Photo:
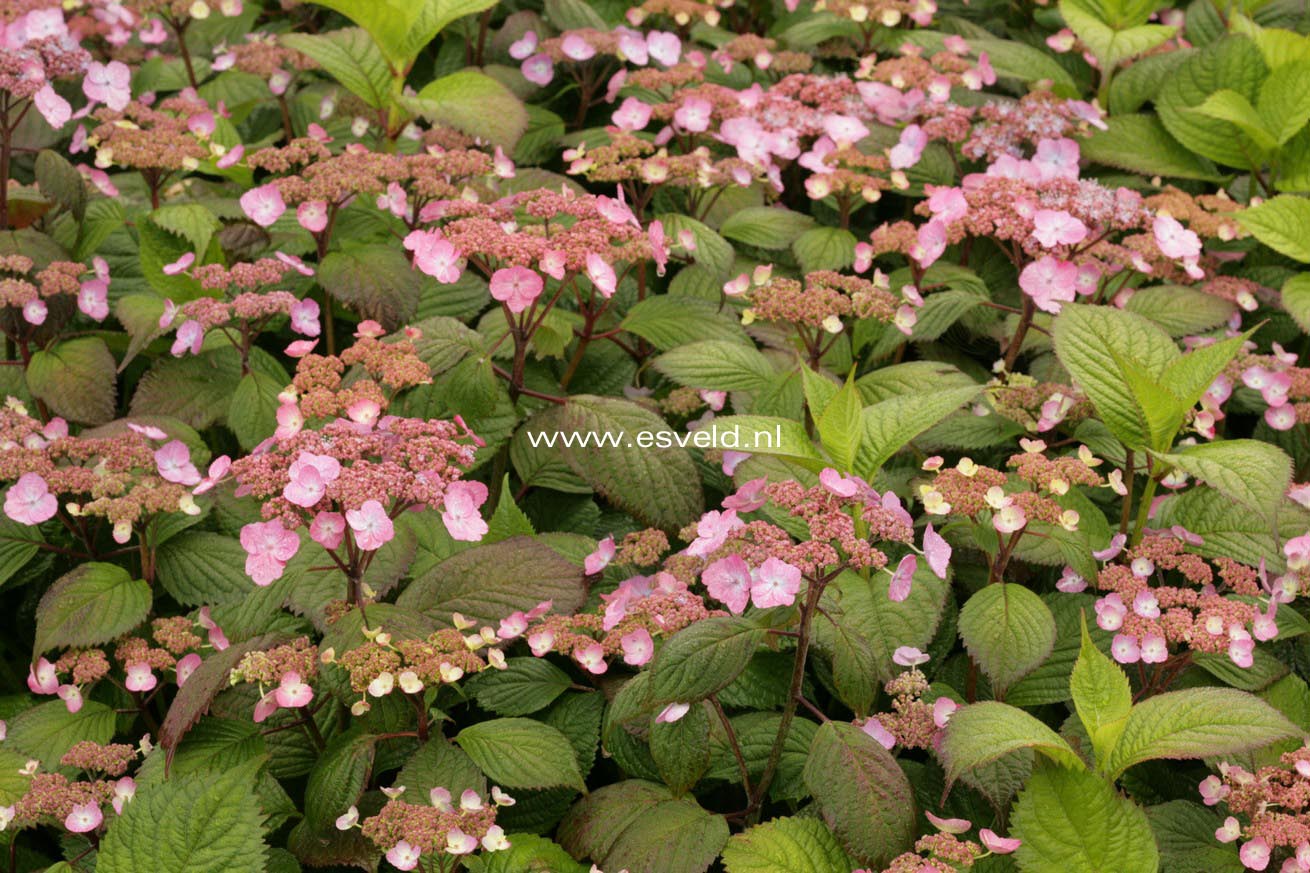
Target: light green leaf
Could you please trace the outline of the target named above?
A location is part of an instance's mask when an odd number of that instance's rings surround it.
[[[1289,278],[1283,285],[1281,291],[1281,301],[1283,309],[1291,315],[1303,331],[1310,332],[1310,273],[1302,273]]]
[[[415,98],[406,99],[405,106],[428,120],[453,127],[466,134],[512,149],[528,128],[529,115],[521,100],[502,83],[477,70],[462,70],[434,80],[424,87]]]
[[[1228,166],[1246,168],[1250,166],[1251,156],[1240,131],[1236,126],[1195,111],[1211,94],[1222,89],[1232,90],[1250,102],[1257,99],[1259,86],[1268,73],[1255,42],[1243,36],[1226,36],[1188,58],[1166,82],[1155,100],[1160,119],[1171,134],[1188,149],[1209,159]]]
[[[62,647],[87,647],[107,642],[129,631],[145,620],[152,602],[150,587],[142,580],[134,580],[123,568],[107,563],[92,562],[83,564],[61,577],[46,591],[37,607],[37,625],[34,650],[37,655]]]
[[[280,405],[278,397],[286,387],[289,380],[279,380],[261,372],[254,371],[244,375],[233,395],[227,414],[227,423],[242,447],[248,451],[273,434],[277,427],[276,413]]]
[[[1034,749],[1063,766],[1083,769],[1083,763],[1071,746],[1048,726],[1023,710],[998,702],[987,701],[964,706],[953,713],[945,731],[939,752],[948,780],[953,782],[965,773],[997,760],[1020,749]]]
[[[1171,136],[1155,115],[1149,114],[1115,115],[1106,120],[1107,129],[1094,131],[1080,143],[1081,155],[1089,161],[1143,174],[1212,181],[1221,178],[1212,162],[1188,149]],[[1126,73],[1113,81],[1117,84],[1127,77]],[[1134,64],[1127,72],[1137,69],[1138,64]]]
[[[863,439],[862,396],[853,378],[849,378],[844,384],[820,410],[811,405],[811,410],[824,449],[833,460],[840,471],[847,472],[852,471]]]
[[[804,782],[814,797],[821,816],[842,844],[857,860],[874,867],[881,867],[912,847],[915,831],[914,793],[905,775],[889,752],[879,743],[854,725],[830,721],[822,725],[815,736],[804,771]]]
[[[525,718],[499,718],[465,727],[453,739],[494,783],[512,788],[571,787],[584,790],[583,781],[573,749],[567,738],[557,729],[541,722]]]
[[[348,28],[324,34],[309,34],[301,33],[285,34],[280,37],[282,44],[313,59],[343,86],[371,108],[382,109],[390,105],[391,75],[386,61],[367,32],[358,28]]]
[[[1230,89],[1222,89],[1209,95],[1203,103],[1196,107],[1194,111],[1218,120],[1228,122],[1240,129],[1262,151],[1272,151],[1277,145],[1276,136],[1265,128],[1262,118],[1246,97]]]
[[[980,386],[935,391],[929,394],[913,394],[897,396],[865,408],[862,413],[864,432],[855,472],[870,480],[886,461],[915,438],[976,397],[981,390]]]
[[[1129,378],[1120,365],[1121,360],[1131,362],[1147,377],[1158,379],[1170,364],[1180,356],[1172,338],[1153,323],[1140,316],[1114,308],[1074,304],[1065,306],[1054,322],[1053,338],[1057,356],[1095,406],[1106,424],[1122,442],[1131,447],[1146,447],[1150,442],[1145,416],[1129,384]]]
[[[1081,648],[1070,678],[1070,688],[1077,713],[1092,742],[1097,762],[1105,762],[1122,733],[1132,707],[1132,694],[1126,674],[1093,643],[1088,633],[1084,614],[1081,629]]]
[[[1061,15],[1072,30],[1091,50],[1100,63],[1101,69],[1111,71],[1124,61],[1147,52],[1165,42],[1174,35],[1176,28],[1167,26],[1146,24],[1147,16],[1135,14],[1120,16],[1118,20],[1104,18],[1105,6],[1083,0],[1060,0],[1059,7]]]
[[[1257,107],[1264,126],[1280,146],[1284,144],[1299,132],[1310,119],[1310,90],[1305,87],[1306,81],[1310,80],[1310,60],[1302,60],[1279,66],[1273,70],[1262,86]]]
[[[627,312],[620,324],[621,329],[646,339],[659,349],[670,350],[688,344],[711,340],[746,344],[750,341],[732,310],[712,301],[681,295],[658,295],[640,301]]]
[[[784,249],[792,245],[806,231],[813,227],[816,222],[810,216],[781,207],[765,207],[761,206],[742,209],[730,216],[720,228],[720,233],[726,238],[768,250]]]
[[[816,227],[803,232],[792,244],[792,249],[802,269],[806,273],[819,270],[841,270],[851,266],[854,262],[855,250],[857,240],[854,234],[845,228],[825,227]]]
[[[116,715],[110,707],[93,700],[85,700],[78,713],[70,713],[62,700],[54,699],[28,708],[8,720],[6,748],[11,747],[29,757],[40,760],[43,768],[48,771],[57,770],[63,755],[78,742],[90,741],[102,744],[110,743],[114,735]]]
[[[733,391],[737,390],[756,391],[765,386],[774,375],[773,369],[763,354],[753,347],[742,343],[722,340],[709,340],[677,346],[654,360],[654,368],[682,386],[705,389]]]
[[[1266,702],[1251,694],[1229,688],[1194,688],[1152,696],[1133,707],[1118,742],[1103,769],[1116,777],[1135,764],[1158,758],[1173,759],[1216,757],[1252,750],[1286,738],[1303,736],[1304,732]]]
[[[1250,207],[1237,213],[1238,222],[1258,240],[1281,254],[1302,262],[1310,262],[1310,199],[1289,195],[1279,195],[1256,206]]]
[[[1066,873],[1156,873],[1159,867],[1158,849],[1144,812],[1130,800],[1122,796],[1100,776],[1082,769],[1063,769],[1049,764],[1037,768],[1015,805],[1010,836],[1023,840],[1016,856],[1020,870],[1026,873],[1044,873],[1057,870]]]
[[[1049,608],[1034,592],[1019,584],[998,583],[985,586],[970,598],[959,612],[959,634],[971,658],[991,681],[998,697],[1015,682],[1035,669],[1050,655],[1056,640],[1056,621]]]
[[[731,838],[723,851],[723,862],[727,873],[849,873],[859,863],[847,855],[832,833],[819,821],[812,818],[784,817],[770,820]]]
[[[800,421],[768,416],[746,415],[732,415],[714,419],[711,432],[715,437],[714,448],[748,451],[759,454],[783,458],[800,464],[816,472],[829,465],[815,446]]]
[[[1177,453],[1158,455],[1161,461],[1186,472],[1235,500],[1271,518],[1282,500],[1291,478],[1292,460],[1279,448],[1271,444],[1255,440],[1226,440],[1181,447]]]
[[[494,0],[312,0],[317,4],[340,12],[368,32],[392,68],[401,73],[407,73],[416,56],[446,25],[459,18],[480,12],[494,5]]]
[[[222,772],[179,775],[167,781],[143,787],[121,815],[113,819],[98,851],[97,873],[139,873],[145,869],[156,873],[230,873],[237,870],[264,870],[267,849],[263,841],[260,805],[254,793],[254,771],[250,765]]]
[[[709,705],[698,701],[682,718],[670,723],[651,722],[649,737],[650,752],[662,779],[676,798],[684,795],[699,782],[709,768],[711,757]]]

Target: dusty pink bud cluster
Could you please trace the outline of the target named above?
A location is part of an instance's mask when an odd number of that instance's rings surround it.
[[[1275,857],[1285,859],[1279,869],[1285,873],[1303,873],[1310,868],[1310,746],[1282,754],[1278,764],[1262,767],[1253,772],[1227,762],[1220,762],[1218,774],[1207,777],[1199,784],[1199,793],[1206,806],[1221,806],[1228,815],[1213,836],[1221,843],[1241,842],[1238,856],[1246,869],[1264,871]]]

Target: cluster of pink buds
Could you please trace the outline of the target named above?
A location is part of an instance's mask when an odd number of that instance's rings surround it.
[[[943,818],[925,811],[926,818],[938,831],[917,839],[914,852],[904,854],[893,860],[883,873],[952,873],[973,868],[976,862],[989,855],[1006,855],[1017,851],[1022,844],[1021,839],[1001,837],[989,828],[979,829],[977,841],[961,838],[974,828],[972,822],[958,818]],[[858,870],[853,873],[873,873],[867,870]]]
[[[945,467],[942,457],[932,457],[924,462],[923,469],[934,474],[932,483],[919,485],[920,499],[926,512],[931,515],[967,517],[974,520],[987,519],[997,532],[1016,538],[1026,530],[1031,521],[1044,522],[1070,531],[1077,530],[1079,519],[1077,511],[1063,508],[1055,499],[1068,492],[1072,485],[1099,486],[1105,481],[1092,468],[1102,462],[1082,446],[1077,457],[1051,458],[1045,455],[1046,444],[1039,440],[1024,440],[1025,451],[1010,458],[1007,463],[1015,469],[1018,482],[1027,488],[1018,491],[1004,471],[976,464],[969,458],[963,458],[953,467]]]
[[[930,683],[918,667],[929,659],[927,655],[912,647],[899,647],[892,656],[896,664],[910,667],[885,684],[884,689],[892,698],[892,709],[872,716],[858,724],[862,730],[889,751],[898,745],[908,749],[935,749],[945,727],[958,704],[949,697],[938,697],[931,704],[922,699],[930,688]]]
[[[350,708],[354,715],[363,715],[371,709],[370,699],[384,698],[397,690],[406,695],[420,694],[429,686],[456,683],[465,676],[487,669],[505,669],[507,665],[502,647],[514,636],[506,632],[507,627],[534,620],[551,608],[547,601],[527,614],[517,613],[501,622],[501,632],[489,626],[480,627],[457,613],[452,616],[453,628],[439,630],[422,639],[396,638],[380,628],[363,629],[366,642],[338,655],[330,649],[321,653],[322,662],[339,664],[348,674],[351,688],[361,696]]]
[[[1215,839],[1222,843],[1240,842],[1239,859],[1247,870],[1264,871],[1282,857],[1281,873],[1307,873],[1310,869],[1310,746],[1280,755],[1279,763],[1252,772],[1236,765],[1221,761],[1218,774],[1206,777],[1199,785],[1199,793],[1206,806],[1223,806],[1229,814],[1215,833]]]
[[[390,800],[376,815],[361,821],[358,809],[353,806],[336,820],[336,827],[343,832],[359,827],[365,837],[384,850],[387,861],[397,869],[407,871],[416,869],[424,857],[467,856],[481,849],[486,852],[503,851],[511,847],[502,827],[494,823],[499,807],[515,805],[516,800],[497,787],[493,787],[488,801],[471,789],[463,791],[456,803],[448,789],[437,787],[430,790],[427,803],[410,803],[401,799],[406,790],[404,785],[381,789]]]
[[[1107,548],[1093,553],[1098,560],[1107,562],[1095,579],[1096,588],[1105,593],[1095,604],[1097,626],[1115,634],[1110,652],[1119,663],[1157,665],[1180,661],[1171,656],[1170,647],[1198,652],[1225,653],[1238,667],[1251,667],[1255,643],[1277,638],[1276,612],[1280,603],[1291,602],[1296,586],[1290,579],[1270,581],[1262,566],[1258,571],[1223,556],[1207,560],[1187,549],[1201,543],[1201,538],[1181,528],[1149,532],[1137,546],[1125,548],[1126,537],[1117,533]],[[1083,591],[1089,583],[1067,567],[1057,587],[1066,592]]]
[[[88,268],[79,262],[54,261],[38,269],[30,258],[16,254],[0,256],[0,308],[11,308],[18,311],[20,319],[5,320],[5,332],[10,339],[21,342],[29,338],[39,326],[57,327],[65,324],[77,310],[99,323],[108,316],[109,267],[104,259],[96,257],[88,277]]]
[[[232,685],[246,683],[258,685],[261,697],[255,705],[253,717],[256,723],[262,723],[280,709],[302,709],[314,699],[314,689],[307,683],[316,675],[319,658],[318,648],[302,637],[289,644],[278,646],[266,651],[257,651],[246,654],[231,672],[229,680]]]
[[[52,820],[60,823],[69,834],[97,833],[105,823],[103,806],[107,803],[118,816],[134,798],[138,786],[131,776],[75,781],[58,772],[42,773],[38,760],[30,760],[18,773],[30,780],[25,791],[12,805],[0,806],[0,831],[30,828]],[[79,743],[60,761],[64,767],[104,773],[109,776],[120,775],[126,768],[127,761],[136,756],[137,750],[130,746],[97,747],[93,744]]]

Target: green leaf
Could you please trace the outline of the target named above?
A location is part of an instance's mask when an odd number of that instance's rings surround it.
[[[453,739],[494,783],[511,788],[536,788],[569,787],[586,790],[573,749],[567,738],[557,729],[541,722],[525,718],[499,718],[465,727]]]
[[[1161,327],[1175,338],[1203,332],[1224,324],[1236,309],[1234,303],[1196,289],[1177,285],[1161,285],[1136,290],[1125,305],[1126,310],[1145,317]]]
[[[560,824],[557,839],[574,857],[590,857],[597,865],[614,870],[626,869],[631,873],[704,873],[718,857],[728,839],[729,829],[724,817],[709,813],[690,798],[672,799],[664,786],[638,780],[628,780],[604,786],[578,801]]]
[[[1144,317],[1113,308],[1075,304],[1065,306],[1054,322],[1053,338],[1057,356],[1095,406],[1105,423],[1123,443],[1131,447],[1147,447],[1150,442],[1145,413],[1129,385],[1129,374],[1125,373],[1120,362],[1129,362],[1146,377],[1158,380],[1168,366],[1180,356],[1172,337]]]
[[[711,759],[709,707],[705,702],[695,703],[682,718],[670,723],[651,723],[649,739],[650,750],[661,777],[676,798],[684,795],[699,782],[709,768]]]
[[[311,770],[305,792],[305,819],[313,829],[321,831],[330,828],[336,819],[357,803],[367,786],[374,767],[377,739],[374,735],[352,730],[334,736]]]
[[[776,250],[788,248],[806,231],[813,227],[816,222],[810,216],[781,207],[769,207],[759,206],[742,209],[731,215],[720,228],[720,233],[726,238],[768,250]]]
[[[239,444],[248,451],[273,434],[277,427],[276,413],[280,405],[278,398],[290,380],[279,380],[261,372],[253,371],[243,376],[234,393],[227,414],[228,426],[237,437]]]
[[[1220,177],[1212,162],[1188,149],[1173,138],[1156,116],[1151,114],[1115,115],[1106,119],[1106,130],[1095,130],[1080,143],[1081,155],[1089,161],[1152,176],[1157,175],[1179,178],[1217,181]],[[1116,86],[1126,74],[1113,80]],[[1135,63],[1128,72],[1138,68]]]
[[[1258,149],[1265,152],[1273,150],[1278,144],[1275,135],[1266,129],[1260,115],[1248,99],[1235,91],[1228,89],[1222,89],[1211,94],[1194,111],[1218,120],[1228,122],[1242,131]]]
[[[1034,592],[1019,584],[998,583],[985,586],[970,598],[959,612],[959,634],[972,659],[990,680],[999,698],[1002,692],[1036,668],[1050,655],[1056,640],[1056,621],[1049,608]]]
[[[1115,119],[1137,112],[1145,103],[1153,102],[1166,81],[1186,59],[1195,53],[1193,49],[1177,48],[1171,51],[1153,54],[1136,60],[1133,64],[1116,74],[1111,83],[1109,97],[1109,113],[1113,117],[1106,122],[1112,126]],[[1154,116],[1137,116],[1151,118]]]
[[[658,652],[650,668],[649,707],[657,707],[676,702],[688,703],[705,699],[728,685],[744,670],[765,636],[765,630],[748,618],[731,616],[723,616],[705,619],[692,624],[667,639]]]
[[[1237,213],[1237,222],[1257,239],[1277,252],[1302,262],[1310,262],[1310,200],[1290,195],[1278,195],[1256,206],[1250,207]]]
[[[1154,49],[1172,37],[1176,31],[1174,27],[1146,24],[1147,16],[1135,14],[1126,16],[1117,21],[1103,19],[1101,14],[1105,7],[1085,0],[1060,0],[1059,9],[1066,22],[1078,37],[1089,47],[1100,63],[1101,70],[1112,71],[1124,61]]]
[[[387,62],[367,32],[359,28],[348,28],[324,34],[291,33],[280,36],[282,44],[313,59],[344,87],[373,109],[385,109],[390,103],[391,77]]]
[[[637,445],[640,439],[668,439],[675,434],[658,415],[630,401],[611,397],[578,395],[571,397],[563,408],[562,431],[614,435],[620,445],[609,447],[561,447],[565,460],[605,499],[649,525],[669,529],[676,529],[698,517],[703,510],[703,497],[695,465],[685,449],[672,444],[667,447]]]
[[[362,317],[377,320],[388,331],[396,330],[415,314],[423,276],[412,268],[403,251],[397,246],[374,244],[330,252],[320,263],[317,273],[317,281],[329,294]]]
[[[334,10],[346,16],[368,32],[392,68],[402,73],[407,73],[419,52],[432,41],[441,30],[456,19],[480,12],[494,5],[494,0],[312,0],[317,4]]]
[[[216,215],[209,209],[199,204],[182,203],[162,206],[150,212],[149,220],[170,233],[181,237],[189,243],[197,256],[203,258],[209,247],[214,235],[222,226]]]
[[[663,223],[667,239],[676,240],[683,230],[691,232],[696,245],[695,250],[689,253],[695,264],[705,267],[720,283],[727,279],[733,266],[734,252],[732,245],[719,233],[701,222],[679,213],[662,213],[655,218]]]
[[[1310,77],[1310,60],[1302,60],[1283,65],[1274,69],[1262,85],[1257,108],[1265,127],[1280,147],[1303,129],[1310,118],[1310,89],[1305,88],[1305,83]]]
[[[1158,455],[1161,461],[1186,472],[1231,498],[1271,519],[1281,502],[1291,480],[1292,460],[1279,448],[1271,444],[1255,440],[1240,439],[1219,441],[1183,447],[1176,453]]]
[[[1170,497],[1163,503],[1154,523],[1166,528],[1178,524],[1202,537],[1204,541],[1193,549],[1205,557],[1229,557],[1254,567],[1264,559],[1271,573],[1283,573],[1285,564],[1281,549],[1274,539],[1274,530],[1267,520],[1253,512],[1233,512],[1233,501],[1215,489],[1207,487],[1193,487]],[[1304,515],[1283,510],[1280,514],[1279,525],[1280,536],[1285,539],[1300,535],[1307,527]]]
[[[1084,765],[1072,747],[1048,726],[1023,710],[998,702],[985,701],[962,707],[953,713],[945,731],[939,753],[944,764],[948,781],[954,781],[964,774],[1020,749],[1034,749],[1060,765],[1082,769]]]
[[[745,344],[750,342],[731,308],[725,308],[712,301],[681,295],[658,295],[640,301],[627,312],[620,324],[621,329],[645,339],[661,350],[671,350],[683,345],[712,340]]]
[[[866,479],[871,479],[887,460],[916,437],[977,397],[982,387],[972,386],[965,388],[953,388],[925,394],[912,394],[893,397],[865,408],[862,413],[864,432],[855,471]]]
[[[805,231],[792,244],[792,250],[801,266],[801,270],[806,273],[821,270],[842,270],[854,264],[855,250],[857,242],[855,235],[845,228],[825,227],[817,227]]]
[[[40,760],[43,768],[51,772],[59,767],[62,756],[78,742],[89,741],[104,744],[111,742],[115,733],[115,714],[111,708],[93,700],[85,700],[78,713],[70,713],[62,700],[50,700],[24,710],[9,720],[6,747],[15,749],[27,756]]]
[[[1266,702],[1251,694],[1229,688],[1194,688],[1152,696],[1133,707],[1118,742],[1103,769],[1115,777],[1136,764],[1157,758],[1174,759],[1218,757],[1256,749],[1282,739],[1304,736],[1304,732]]]
[[[529,115],[522,101],[504,85],[484,73],[473,70],[462,70],[434,80],[424,87],[415,98],[406,100],[407,107],[428,120],[455,128],[466,134],[512,149],[528,128]]]
[[[653,363],[656,370],[683,386],[703,389],[733,391],[757,391],[766,386],[774,374],[773,368],[763,354],[752,346],[725,340],[709,340],[678,346],[657,358]]]
[[[1030,83],[1045,79],[1049,80],[1058,88],[1073,90],[1078,88],[1069,72],[1047,52],[1022,42],[998,39],[988,36],[971,37],[967,40],[971,57],[985,52],[999,77]],[[914,30],[904,33],[904,38],[912,44],[923,46],[930,50],[930,54],[942,51],[947,34],[924,30]]]
[[[486,780],[482,772],[467,754],[457,746],[445,739],[431,739],[425,743],[409,758],[396,777],[395,784],[406,786],[408,791],[425,798],[433,787],[444,787],[454,796],[459,796],[465,789],[472,789],[485,796],[487,792]]]
[[[883,866],[913,846],[916,822],[912,790],[905,775],[889,752],[862,730],[850,724],[828,721],[816,733],[804,771],[805,784],[814,797],[822,817],[842,844],[857,860],[875,867]]]
[[[842,572],[825,590],[822,605],[832,619],[866,640],[874,659],[875,677],[883,683],[889,680],[902,669],[893,662],[895,648],[904,645],[926,648],[937,630],[948,594],[948,583],[938,579],[922,560],[913,578],[909,596],[900,603],[889,599],[890,575],[876,573],[869,581],[853,571]],[[821,614],[815,621],[821,625],[829,620]]]
[[[466,683],[466,689],[471,692],[482,708],[501,716],[521,716],[533,713],[545,708],[573,684],[569,675],[547,660],[533,657],[513,657],[506,660],[507,669],[483,671]]]
[[[552,600],[555,610],[568,614],[580,607],[585,599],[581,569],[538,540],[527,537],[514,537],[500,542],[473,546],[458,553],[417,578],[398,597],[396,604],[403,609],[417,611],[444,627],[451,627],[451,614],[458,612],[479,623],[493,625],[512,612],[529,610],[542,601]]]
[[[733,415],[715,418],[708,430],[714,435],[714,448],[748,451],[758,454],[784,458],[817,472],[829,465],[814,445],[801,422],[777,417],[758,415]]]
[[[1283,309],[1292,316],[1303,331],[1310,332],[1310,273],[1300,273],[1288,279],[1283,285],[1281,291],[1281,301]]]
[[[126,570],[113,564],[92,562],[83,564],[61,577],[46,591],[37,607],[37,623],[34,650],[37,655],[62,647],[85,647],[105,643],[133,629],[147,617],[152,601],[150,587],[145,581],[132,579]]]
[[[1172,873],[1243,873],[1247,869],[1238,857],[1238,843],[1222,844],[1214,839],[1214,833],[1222,824],[1222,818],[1215,812],[1199,804],[1180,799],[1147,808],[1146,812],[1161,855],[1162,868]]]
[[[1168,366],[1161,379],[1163,385],[1185,411],[1197,403],[1216,378],[1234,358],[1253,331],[1249,331],[1240,335],[1194,349]]]
[[[819,821],[813,818],[783,817],[753,827],[731,838],[723,850],[723,862],[727,873],[849,873],[858,864],[844,850],[832,833]]]
[[[861,393],[853,378],[848,378],[844,385],[818,410],[811,403],[811,410],[823,447],[836,464],[838,469],[845,472],[852,471],[862,442],[864,425],[862,418],[863,401]]]
[[[247,765],[220,773],[181,775],[167,781],[142,787],[136,797],[110,825],[99,849],[96,870],[100,873],[138,873],[144,869],[157,873],[229,873],[236,870],[263,870],[267,849],[263,841],[260,805],[254,793],[253,770]]]
[[[547,838],[527,833],[510,833],[508,837],[510,844],[509,849],[465,857],[465,863],[471,873],[588,873],[588,867],[576,861],[560,846]]]
[[[1121,796],[1099,775],[1080,769],[1063,769],[1049,764],[1037,768],[1015,805],[1010,835],[1023,841],[1016,855],[1020,870],[1026,873],[1043,873],[1056,870],[1067,873],[1157,873],[1159,866],[1158,852],[1150,826],[1143,811],[1130,800]]]
[[[54,201],[70,212],[77,221],[81,222],[84,216],[87,202],[86,181],[72,164],[60,154],[49,149],[42,149],[35,159],[34,172],[36,183],[42,194]]]
[[[95,425],[111,421],[115,416],[117,389],[115,360],[104,340],[98,337],[81,337],[65,340],[45,349],[34,352],[26,370],[27,386],[33,396],[45,402],[52,412],[76,422]]]
[[[1228,166],[1249,168],[1250,162],[1241,132],[1235,125],[1195,111],[1211,94],[1222,89],[1232,90],[1249,101],[1257,100],[1259,86],[1268,72],[1254,41],[1242,36],[1227,36],[1189,57],[1165,83],[1156,100],[1159,116],[1165,127],[1184,147],[1209,159]]]
[[[1070,688],[1077,713],[1092,742],[1097,762],[1105,762],[1122,733],[1132,707],[1131,689],[1126,674],[1093,643],[1088,633],[1084,614],[1081,629],[1081,648],[1070,678]]]

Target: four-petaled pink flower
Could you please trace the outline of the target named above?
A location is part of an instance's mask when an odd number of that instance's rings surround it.
[[[103,815],[99,803],[93,801],[83,804],[75,804],[65,819],[64,824],[67,830],[73,833],[86,833],[96,830],[103,821]]]
[[[286,563],[299,551],[300,539],[294,531],[286,529],[277,519],[265,522],[247,524],[241,530],[239,540],[247,555],[245,571],[258,586],[266,586],[282,576]]]
[[[471,480],[461,480],[450,484],[447,488],[444,497],[444,509],[442,513],[442,521],[451,537],[457,541],[474,542],[481,540],[490,529],[481,516],[479,509],[487,499],[489,492],[484,484]]]
[[[124,685],[129,691],[140,692],[149,691],[156,687],[158,681],[149,664],[144,662],[137,662],[127,665],[125,669],[126,675]]]
[[[195,485],[201,482],[200,473],[191,461],[190,451],[186,444],[179,440],[173,440],[154,452],[154,457],[159,475],[167,481],[185,485]]]
[[[770,555],[752,574],[751,600],[755,606],[762,608],[777,606],[788,606],[793,603],[799,590],[802,576],[801,569]]]
[[[49,492],[46,480],[37,473],[25,473],[6,492],[4,510],[7,517],[16,522],[26,525],[35,525],[45,522],[54,516],[58,510],[59,505],[57,497]]]
[[[262,227],[268,227],[274,224],[287,208],[280,191],[275,184],[270,183],[249,190],[239,198],[239,202],[246,216]]]
[[[1033,237],[1044,246],[1049,248],[1058,245],[1075,245],[1087,238],[1088,230],[1082,221],[1063,210],[1039,209],[1033,215]]]
[[[299,673],[292,671],[283,675],[275,692],[275,700],[279,707],[292,709],[303,707],[313,700],[313,688],[302,681]]]
[[[82,84],[84,94],[91,100],[104,103],[113,111],[122,111],[131,100],[131,69],[121,61],[112,61],[106,64],[93,61],[88,65]]]
[[[450,284],[458,281],[463,269],[463,260],[457,249],[436,230],[428,231],[415,230],[405,237],[403,244],[405,248],[413,253],[413,265],[424,273],[437,279],[439,283]]]
[[[1202,248],[1201,241],[1196,233],[1186,228],[1169,214],[1161,213],[1155,216],[1152,226],[1154,238],[1162,254],[1168,257],[1182,260],[1195,259],[1201,254]]]
[[[421,858],[422,853],[420,848],[412,845],[405,840],[401,840],[386,852],[386,860],[399,870],[408,871],[416,868]]]
[[[1249,870],[1262,871],[1268,867],[1271,857],[1272,848],[1263,837],[1258,837],[1243,844],[1239,852],[1239,858],[1242,864]]]
[[[1046,255],[1024,267],[1019,276],[1019,286],[1031,298],[1038,309],[1054,314],[1060,313],[1063,303],[1073,302],[1076,298],[1078,278],[1078,267],[1071,262],[1062,260],[1050,255]]]
[[[512,313],[518,314],[531,307],[541,294],[544,286],[543,278],[533,270],[520,266],[498,269],[492,276],[489,284],[491,297],[505,304]]]
[[[649,631],[643,627],[639,627],[620,637],[620,644],[622,648],[624,662],[632,666],[641,666],[649,662],[654,653],[654,643]]]
[[[353,532],[356,545],[361,549],[367,551],[377,550],[394,538],[394,525],[382,503],[374,498],[366,501],[357,509],[347,510],[345,514],[347,523]]]
[[[604,674],[608,669],[608,665],[605,660],[603,647],[598,643],[594,643],[578,646],[573,653],[574,660],[584,669],[593,674],[597,675]]]
[[[741,614],[745,609],[750,599],[752,582],[750,566],[738,555],[729,555],[708,565],[702,573],[701,579],[709,595],[725,604],[733,614]]]
[[[584,561],[584,572],[590,576],[602,572],[616,556],[616,547],[613,536],[609,536],[598,542],[596,550],[589,554]]]

